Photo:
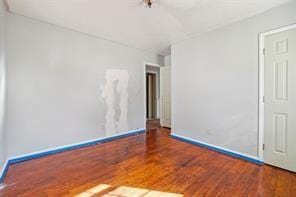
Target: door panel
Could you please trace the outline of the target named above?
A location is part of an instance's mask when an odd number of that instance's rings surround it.
[[[275,152],[282,154],[286,154],[286,150],[287,140],[286,135],[287,137],[287,114],[283,113],[274,113],[274,120],[273,118],[274,124],[274,128],[275,134],[274,132],[275,140]]]
[[[274,98],[275,96],[275,100],[280,101],[287,101],[287,78],[288,71],[287,73],[288,63],[289,62],[285,61],[283,62],[276,62],[274,65],[275,69],[274,73],[275,73],[274,93],[275,93]]]
[[[264,155],[264,161],[269,164],[296,172],[296,29],[291,30],[267,36],[265,40],[265,105],[264,142],[265,146]]]

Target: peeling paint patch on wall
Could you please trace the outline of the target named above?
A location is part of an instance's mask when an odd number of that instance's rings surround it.
[[[115,69],[111,69],[106,71],[105,76],[106,83],[101,87],[102,92],[102,96],[105,101],[107,106],[105,128],[106,136],[114,135],[120,132],[124,132],[128,131],[127,121],[128,103],[128,91],[129,73],[127,70]]]

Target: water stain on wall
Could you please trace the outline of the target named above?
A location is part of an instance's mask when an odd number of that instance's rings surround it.
[[[105,84],[101,86],[102,93],[102,97],[106,103],[107,106],[105,128],[106,136],[108,136],[128,131],[127,115],[128,109],[128,91],[129,73],[127,70],[117,69],[108,69],[105,74]]]

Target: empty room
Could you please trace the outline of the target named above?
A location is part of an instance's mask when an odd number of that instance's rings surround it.
[[[296,197],[296,0],[0,0],[0,197],[182,197],[218,196],[223,197]]]

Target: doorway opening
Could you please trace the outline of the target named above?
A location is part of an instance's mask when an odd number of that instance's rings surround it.
[[[146,105],[147,115],[147,119],[156,119],[157,117],[157,82],[157,77],[155,73],[146,73],[146,91],[147,101]]]
[[[170,65],[164,66],[157,65],[153,64],[149,64],[145,63],[144,66],[144,101],[145,113],[144,118],[146,125],[146,130],[151,129],[163,127],[171,128],[171,76],[171,70]]]
[[[146,82],[146,91],[145,89],[146,95],[146,121],[148,126],[149,124],[149,128],[151,128],[151,126],[156,127],[160,127],[160,102],[159,104],[160,98],[160,67],[156,66],[147,65],[145,66]]]
[[[159,119],[159,74],[159,69],[160,68],[147,65],[146,68],[146,119],[148,120],[155,119]]]

